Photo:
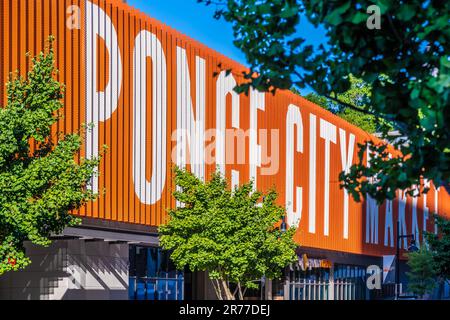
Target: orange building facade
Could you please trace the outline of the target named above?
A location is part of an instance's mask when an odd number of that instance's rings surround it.
[[[68,133],[78,131],[84,123],[93,123],[93,129],[88,131],[81,157],[96,157],[105,144],[109,148],[98,169],[100,176],[91,181],[90,188],[95,191],[105,191],[98,200],[76,213],[88,221],[98,220],[114,229],[115,223],[120,223],[121,229],[152,233],[167,217],[166,209],[176,205],[172,195],[174,188],[172,169],[174,165],[187,166],[199,177],[207,179],[216,168],[222,171],[233,185],[255,179],[257,189],[264,191],[275,186],[279,194],[279,203],[287,208],[287,224],[299,226],[295,238],[301,247],[377,257],[394,253],[397,219],[402,233],[415,234],[421,243],[424,230],[433,231],[432,215],[436,213],[446,216],[450,215],[450,198],[445,189],[432,186],[428,194],[415,198],[407,197],[399,190],[397,200],[378,206],[371,198],[357,204],[340,186],[338,175],[357,161],[358,144],[374,138],[362,130],[301,97],[287,91],[278,91],[275,95],[253,91],[246,95],[239,95],[232,90],[236,84],[243,82],[242,72],[247,69],[237,63],[121,2],[110,0],[5,0],[0,3],[0,83],[6,83],[10,72],[17,70],[24,74],[30,65],[24,53],[36,54],[43,49],[49,36],[55,36],[56,63],[59,81],[65,84],[64,117],[54,129]],[[0,104],[5,105],[7,96],[2,89]]]

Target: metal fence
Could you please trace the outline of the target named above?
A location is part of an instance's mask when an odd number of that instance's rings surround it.
[[[357,299],[356,292],[356,283],[351,281],[340,280],[336,280],[334,284],[334,300],[355,300]]]
[[[365,300],[365,289],[363,285],[357,281],[345,280],[337,280],[333,282],[316,280],[302,280],[293,282],[295,281],[288,282],[289,294],[289,300]]]
[[[298,281],[289,283],[289,300],[329,300],[329,290],[330,286],[328,281],[306,280],[302,280]]]
[[[156,277],[130,277],[129,286],[129,298],[132,300],[184,300],[184,281],[183,277],[170,278],[168,277],[164,278]]]

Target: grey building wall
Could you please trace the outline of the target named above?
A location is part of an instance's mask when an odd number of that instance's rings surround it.
[[[128,267],[129,259],[128,244],[99,241],[69,240],[57,240],[52,243],[50,247],[46,248],[26,243],[27,255],[31,257],[32,263],[25,270],[17,272],[8,272],[0,277],[0,299],[43,300],[76,299],[128,299]]]

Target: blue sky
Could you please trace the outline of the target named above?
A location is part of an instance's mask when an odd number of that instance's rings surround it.
[[[127,0],[129,4],[142,11],[154,18],[195,39],[203,43],[209,47],[245,65],[247,65],[244,55],[233,44],[233,35],[231,25],[222,20],[217,20],[213,18],[214,10],[213,4],[207,7],[203,4],[198,4],[196,0]],[[305,38],[308,44],[318,45],[326,42],[325,31],[321,28],[316,29],[304,19],[302,19],[298,28],[298,34]],[[307,89],[304,93],[308,93]]]

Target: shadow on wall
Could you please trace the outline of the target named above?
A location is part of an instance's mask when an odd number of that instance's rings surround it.
[[[27,253],[32,258],[32,264],[22,271],[6,273],[0,277],[0,299],[17,300],[34,300],[85,299],[128,299],[128,244],[112,244],[102,241],[66,240],[53,241],[51,246],[46,248],[26,243]]]

